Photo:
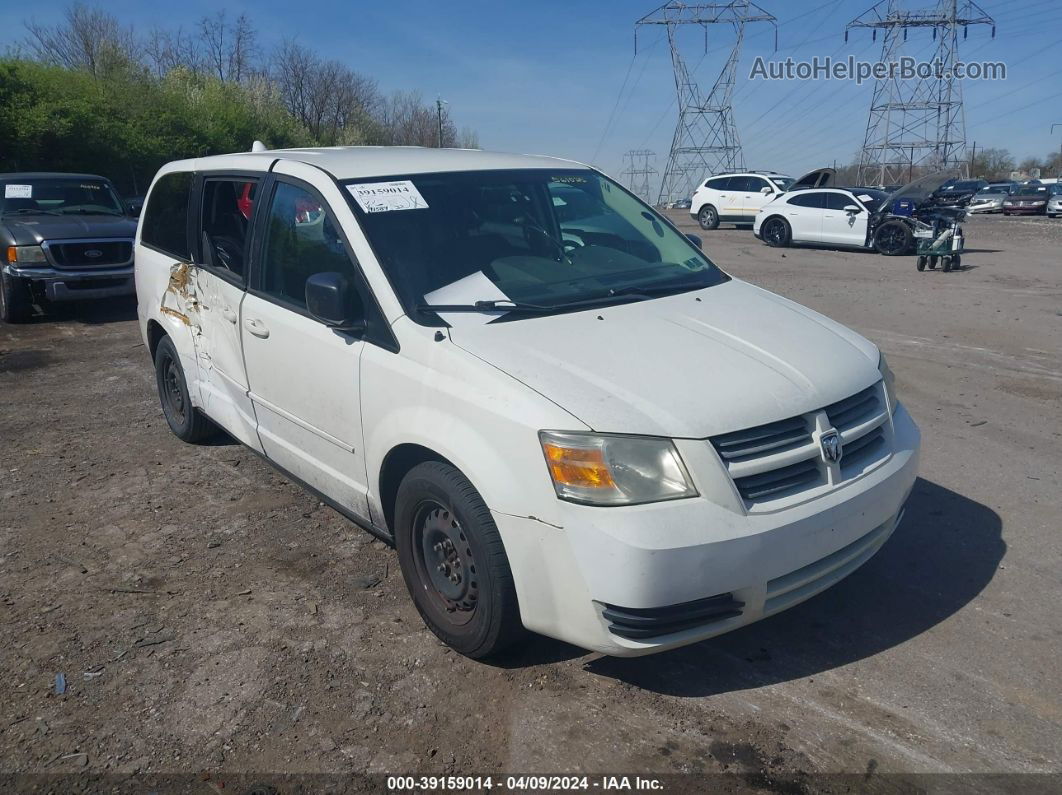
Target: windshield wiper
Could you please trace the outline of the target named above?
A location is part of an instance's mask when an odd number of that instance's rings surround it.
[[[122,216],[125,214],[110,210],[89,210],[82,208],[69,208],[61,211],[62,214],[88,214],[99,215]]]
[[[6,215],[37,214],[60,215],[60,213],[52,210],[28,208],[20,208],[18,209],[5,211],[1,214]]]
[[[470,304],[418,304],[415,308],[419,311],[446,312],[489,312],[494,311],[532,313],[546,313],[557,311],[558,307],[523,303],[505,300],[480,300]]]

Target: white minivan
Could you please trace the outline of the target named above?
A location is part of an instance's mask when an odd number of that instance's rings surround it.
[[[457,150],[369,147],[264,151],[175,162],[162,168],[151,186],[136,237],[136,283],[142,332],[154,363],[163,412],[175,435],[191,443],[222,429],[359,525],[396,546],[406,586],[428,627],[453,648],[474,658],[494,654],[530,630],[610,655],[633,656],[677,647],[731,630],[793,606],[850,574],[882,546],[898,524],[917,473],[920,433],[895,395],[892,375],[875,345],[827,318],[725,273],[671,223],[614,181],[585,165],[552,158]]]

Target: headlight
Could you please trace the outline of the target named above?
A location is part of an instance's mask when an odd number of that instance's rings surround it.
[[[574,502],[598,505],[628,505],[696,496],[696,491],[676,449],[670,440],[650,437],[618,436],[541,431],[540,438],[549,471],[559,498]]]
[[[878,368],[882,376],[884,384],[890,412],[894,414],[898,404],[895,389],[895,377],[887,362],[884,354],[879,352],[879,359]]]
[[[30,264],[28,263],[43,263],[47,261],[43,248],[39,246],[10,246],[7,250],[8,263]]]

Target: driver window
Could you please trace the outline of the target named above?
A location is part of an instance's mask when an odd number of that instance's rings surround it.
[[[339,272],[354,281],[356,274],[355,267],[346,251],[335,220],[327,205],[323,200],[304,188],[285,182],[278,182],[266,218],[265,242],[262,254],[262,292],[286,304],[305,309],[305,283],[310,276],[322,272]]]
[[[244,178],[232,179],[209,179],[205,181],[202,208],[203,253],[205,264],[220,271],[227,271],[243,282],[246,270],[246,250],[251,214],[257,185],[257,181]]]

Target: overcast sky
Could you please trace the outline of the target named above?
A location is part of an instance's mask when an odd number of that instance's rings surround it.
[[[224,6],[232,17],[244,11],[252,19],[267,49],[287,35],[378,80],[382,90],[417,89],[427,98],[446,98],[457,125],[474,127],[484,148],[557,155],[592,163],[618,176],[624,151],[640,147],[655,150],[657,169],[663,170],[676,119],[671,62],[662,27],[642,28],[637,57],[634,52],[634,21],[654,8],[653,2],[550,0],[527,2],[468,0],[400,2],[254,0],[219,4],[211,0],[187,0],[167,7],[163,22],[152,2],[114,0],[101,5],[142,31],[155,24],[193,26],[199,18]],[[874,4],[857,0],[762,0],[760,5],[779,19],[779,51],[773,54],[773,32],[766,24],[748,26],[734,103],[736,121],[748,166],[797,174],[819,165],[852,160],[862,144],[873,85],[834,81],[750,82],[746,78],[755,57],[809,59],[815,55],[877,59],[882,41],[872,42],[870,31],[855,31],[846,45],[843,38],[844,25]],[[965,82],[968,142],[1009,149],[1017,159],[1058,149],[1062,128],[1050,135],[1050,124],[1062,121],[1062,44],[1062,5],[1055,0],[1033,0],[1021,3],[986,0],[980,5],[998,21],[995,40],[987,26],[972,27],[959,49],[963,60],[1001,60],[1009,64],[1006,82]],[[718,46],[728,53],[730,30],[717,25],[709,36],[709,53],[704,58],[704,35],[692,30],[681,42],[706,92],[721,66]],[[10,42],[22,36],[28,15],[44,23],[59,19],[66,4],[60,0],[36,0],[31,4],[3,3],[0,12],[0,41]],[[908,44],[913,55],[925,54],[933,43],[929,31],[911,31]],[[911,7],[926,7],[928,0],[911,0]]]

